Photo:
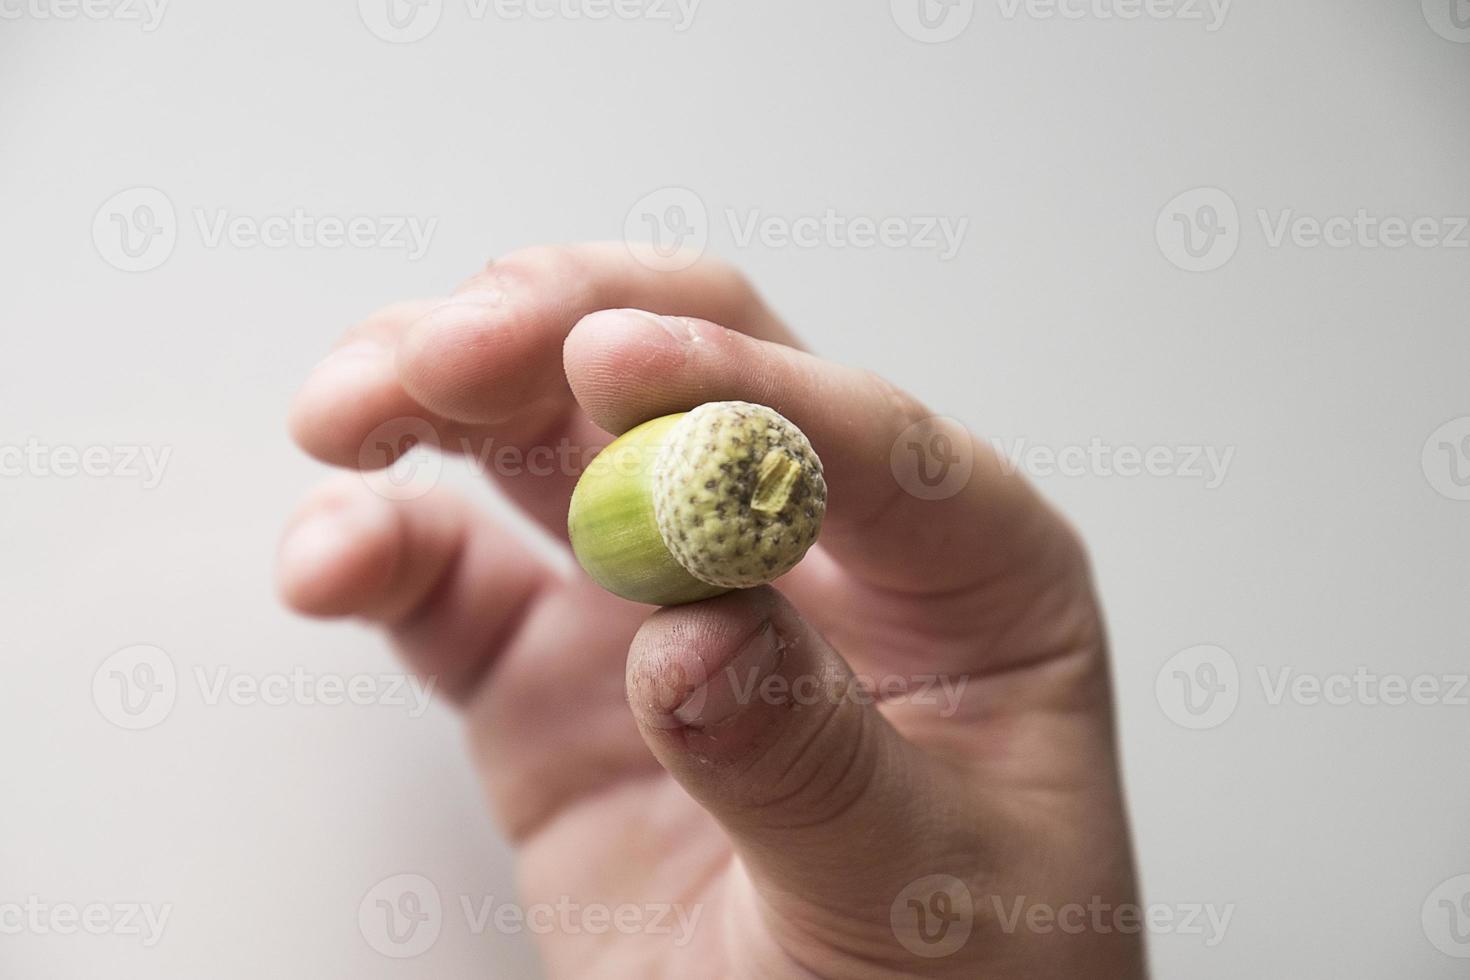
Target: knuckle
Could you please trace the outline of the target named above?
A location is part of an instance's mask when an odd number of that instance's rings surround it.
[[[831,825],[859,804],[874,784],[881,756],[875,750],[866,712],[852,704],[838,703],[822,717],[807,721],[818,729],[815,733],[790,732],[778,743],[787,747],[787,751],[774,751],[763,757],[760,769],[773,769],[780,775],[772,780],[756,779],[750,784],[760,788],[747,799],[747,805],[760,823],[772,829],[799,830]]]
[[[875,394],[876,399],[901,429],[930,417],[932,413],[922,402],[912,395],[875,371],[864,369],[868,386]]]

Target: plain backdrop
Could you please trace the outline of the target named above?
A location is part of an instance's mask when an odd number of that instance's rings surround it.
[[[492,257],[530,243],[619,238],[652,218],[705,234],[709,249],[742,265],[819,353],[879,370],[1007,448],[1170,447],[1175,462],[1154,475],[1055,471],[1034,453],[1023,463],[1088,537],[1110,620],[1122,745],[1146,899],[1169,909],[1204,903],[1233,910],[1223,942],[1174,930],[1150,939],[1159,977],[1460,978],[1470,949],[1449,927],[1470,863],[1470,707],[1448,694],[1470,655],[1470,441],[1470,249],[1454,218],[1470,215],[1470,47],[1445,2],[1234,3],[1219,22],[1206,4],[1149,5],[1137,19],[1103,16],[1129,5],[1073,1],[1067,15],[999,0],[929,7],[931,30],[903,0],[703,0],[685,25],[676,6],[647,0],[633,21],[548,5],[549,19],[462,0],[385,10],[383,3],[172,0],[153,24],[145,6],[99,0],[96,20],[61,0],[0,0],[0,442],[59,466],[0,455],[0,745],[0,904],[168,906],[162,939],[0,924],[0,973],[8,977],[537,977],[530,935],[468,928],[459,899],[512,901],[513,873],[448,710],[209,696],[219,677],[378,675],[396,669],[383,640],[363,628],[294,619],[275,604],[270,569],[282,520],[324,470],[291,447],[283,427],[288,396],[343,329],[383,303],[446,291]],[[378,882],[405,872],[432,880],[445,905],[442,934],[416,959],[381,956],[359,926],[359,907]],[[107,701],[118,652],[141,644],[162,651],[177,674],[166,716],[129,731]],[[1427,705],[1274,693],[1281,678],[1351,674],[1444,682]],[[376,238],[340,248],[321,236],[262,246],[212,229],[299,213],[313,219],[368,217]],[[741,232],[753,215],[775,230],[830,211],[838,220],[898,218],[899,240],[864,247],[835,232],[813,247]],[[1391,248],[1356,230],[1334,247],[1289,223],[1359,215],[1434,220],[1440,238]],[[1176,680],[1215,677],[1227,701],[1201,716],[1171,695]],[[924,246],[924,218],[968,223],[956,255]],[[171,453],[157,486],[124,465],[127,446]],[[393,243],[391,218],[434,225],[421,257]],[[67,448],[103,447],[102,474],[65,476]],[[1233,454],[1221,481],[1186,464],[1190,449]],[[142,228],[172,233],[132,257]]]

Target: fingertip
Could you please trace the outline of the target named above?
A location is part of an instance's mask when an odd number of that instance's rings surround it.
[[[396,382],[392,352],[376,341],[360,340],[334,351],[314,368],[291,401],[287,422],[291,437],[305,452],[322,461],[338,465],[357,465],[360,446],[362,425],[377,419],[391,417],[401,405],[402,396]]]
[[[616,309],[597,312],[582,318],[569,333],[563,346],[563,366],[574,395],[590,417],[608,431],[621,432],[665,409],[672,411],[693,407],[681,385],[681,372],[693,346],[722,328],[685,317],[659,315],[636,309]]]
[[[768,666],[769,654],[752,646],[769,629],[781,600],[774,590],[764,587],[733,592],[696,603],[659,609],[641,625],[630,646],[626,680],[627,691],[635,716],[646,729],[702,728],[723,719],[714,716],[733,713],[729,676],[745,665],[758,670]]]
[[[276,569],[277,588],[283,603],[299,613],[319,617],[341,617],[359,612],[364,601],[381,592],[393,575],[398,541],[397,516],[388,501],[373,494],[357,476],[344,476],[325,485],[312,496],[290,523],[280,542]]]
[[[402,386],[418,403],[443,416],[459,422],[490,424],[506,421],[528,402],[545,395],[547,359],[539,347],[542,342],[533,324],[518,322],[520,315],[501,298],[469,293],[429,310],[408,327],[396,350],[397,374]],[[554,370],[554,350],[549,365]]]

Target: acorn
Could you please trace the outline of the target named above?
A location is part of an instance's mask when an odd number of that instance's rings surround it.
[[[795,567],[816,539],[825,513],[827,492],[821,463],[806,437],[795,425],[770,408],[744,401],[709,402],[692,410],[650,420],[626,432],[593,459],[572,493],[568,521],[571,545],[580,564],[600,586],[625,599],[656,605],[678,605],[768,583]]]

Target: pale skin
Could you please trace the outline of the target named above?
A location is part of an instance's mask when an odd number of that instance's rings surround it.
[[[1105,633],[1083,549],[1070,527],[981,440],[965,435],[974,471],[954,496],[929,501],[905,491],[889,462],[899,434],[931,412],[874,374],[809,355],[737,272],[708,258],[682,271],[652,271],[620,243],[521,250],[490,264],[447,298],[394,305],[360,323],[310,376],[292,406],[292,435],[315,458],[356,469],[369,433],[394,418],[424,418],[447,450],[557,447],[577,461],[640,421],[720,399],[772,406],[805,432],[825,464],[830,506],[818,547],[776,585],[664,610],[624,602],[540,556],[519,534],[441,487],[413,500],[389,501],[356,476],[333,478],[309,496],[286,530],[277,574],[286,603],[311,616],[361,618],[381,625],[407,662],[459,706],[494,815],[518,850],[522,901],[699,908],[694,929],[545,935],[540,942],[549,977],[1136,978],[1144,976],[1142,940],[1106,915],[1065,924],[1013,917],[1017,907],[1126,906],[1139,900],[1118,771]],[[499,488],[562,545],[573,469],[504,467],[484,452]],[[958,907],[920,894],[927,936],[905,931],[906,888],[934,874],[970,892],[969,936],[952,951],[933,944],[936,925]]]

